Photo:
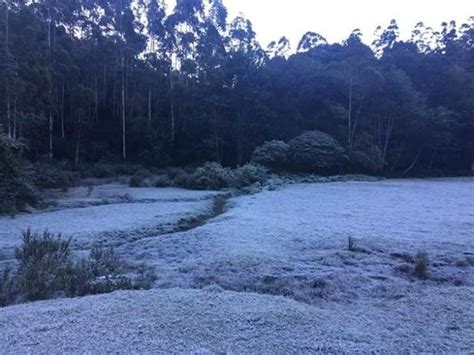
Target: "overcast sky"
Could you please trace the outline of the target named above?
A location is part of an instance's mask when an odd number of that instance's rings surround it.
[[[364,39],[367,43],[371,42],[373,33],[378,25],[387,26],[391,19],[397,19],[400,26],[402,37],[409,38],[412,29],[418,21],[423,21],[427,26],[438,27],[441,22],[452,20],[462,23],[467,21],[470,16],[474,16],[474,0],[330,0],[224,0],[232,19],[241,12],[252,22],[259,40],[264,48],[271,40],[276,40],[285,35],[290,39],[293,49],[295,49],[303,34],[309,31],[317,32],[325,37],[330,42],[338,42],[346,39],[353,29],[360,28],[364,34]],[[170,4],[175,1],[168,0]]]

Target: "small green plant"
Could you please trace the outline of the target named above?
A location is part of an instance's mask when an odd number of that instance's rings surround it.
[[[351,252],[356,252],[358,247],[357,248],[357,243],[355,239],[351,236],[349,236],[348,239],[348,250]]]
[[[136,187],[134,188],[142,187],[146,187],[145,179],[151,175],[151,174],[148,170],[144,169],[140,169],[131,177],[129,183],[129,187]]]
[[[156,279],[154,273],[145,267],[137,268],[127,264],[111,249],[93,248],[88,257],[76,261],[73,256],[70,240],[62,240],[59,234],[57,237],[46,231],[43,235],[34,234],[29,230],[23,233],[23,245],[16,250],[15,255],[19,262],[18,272],[13,276],[9,270],[5,271],[0,281],[0,307],[13,303],[16,297],[26,301],[32,301],[48,299],[58,297],[71,297],[112,292],[116,290],[131,289],[146,289],[151,287]]]
[[[428,253],[425,251],[421,251],[419,252],[418,252],[415,258],[415,263],[414,272],[413,270],[414,275],[422,279],[427,279],[428,275],[429,259]]]
[[[14,302],[17,292],[15,280],[12,277],[12,273],[9,267],[5,268],[0,276],[0,308],[8,305]]]
[[[32,234],[28,229],[23,235],[23,244],[20,248],[16,249],[15,255],[20,263],[18,271],[18,280],[19,286],[27,301],[32,301],[51,298],[61,289],[68,272],[71,266],[71,249],[69,240],[61,240],[61,235],[55,236],[45,231],[42,236]]]

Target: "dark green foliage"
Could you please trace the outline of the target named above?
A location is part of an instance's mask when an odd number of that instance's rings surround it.
[[[130,179],[129,183],[129,187],[147,187],[147,185],[145,181],[146,178],[151,176],[151,172],[145,169],[141,169],[135,173]]]
[[[80,168],[81,176],[85,177],[104,178],[108,178],[120,176],[129,176],[133,175],[138,171],[142,169],[139,165],[132,164],[128,164],[104,163],[100,163]]]
[[[334,138],[327,134],[319,131],[310,131],[302,134],[289,142],[289,148],[290,167],[296,171],[311,173],[326,174],[336,173],[340,171],[344,165],[345,160],[344,151],[338,142]]]
[[[348,243],[347,247],[349,251],[354,252],[356,252],[358,247],[357,248],[357,244],[355,240],[352,236],[349,236],[348,239]]]
[[[183,186],[187,188],[202,190],[217,190],[224,189],[230,187],[230,182],[232,178],[231,173],[231,169],[222,167],[219,163],[210,162],[199,168],[197,168],[195,172],[191,174],[186,176],[183,182]],[[177,183],[180,184],[180,180],[178,177]]]
[[[359,31],[354,31],[344,42],[329,44],[320,33],[309,32],[304,35],[297,52],[287,58],[283,55],[288,43],[285,39],[275,42],[271,57],[259,44],[252,23],[241,16],[228,23],[227,11],[222,1],[211,1],[204,7],[202,1],[179,1],[173,11],[166,11],[163,1],[84,1],[27,1],[9,0],[0,10],[0,123],[13,141],[24,137],[28,142],[27,158],[35,162],[46,157],[90,167],[83,176],[108,177],[133,174],[137,171],[107,163],[92,167],[93,163],[130,161],[159,167],[196,165],[206,161],[217,161],[224,166],[241,166],[250,160],[255,149],[261,142],[270,141],[255,152],[253,161],[274,170],[283,170],[285,144],[270,142],[275,139],[286,141],[304,132],[317,130],[331,134],[350,156],[344,171],[408,175],[440,173],[472,173],[474,151],[473,96],[474,71],[472,55],[474,26],[471,21],[448,30],[439,32],[417,27],[411,40],[400,41],[397,21],[391,21],[375,40],[372,48],[363,43]],[[294,169],[325,174],[339,172],[341,163],[324,149],[314,158],[309,147],[299,146]],[[52,185],[65,182],[53,174]],[[367,146],[375,147],[382,156],[375,156]],[[357,146],[363,136],[366,147]],[[84,31],[76,37],[74,28]]]
[[[422,251],[418,252],[415,258],[415,266],[413,271],[414,275],[422,279],[427,279],[428,275],[429,259],[428,253],[425,251]]]
[[[183,172],[174,178],[174,184],[177,186],[184,187],[189,189],[204,190],[220,190],[230,188],[236,188],[238,189],[249,186],[259,182],[263,182],[267,177],[267,170],[261,166],[254,164],[248,164],[238,168],[233,169],[222,167],[219,163],[211,162],[207,162],[204,166],[197,168],[194,172],[190,173]]]
[[[272,140],[274,141],[265,142],[263,145],[256,148],[252,156],[252,162],[256,163],[271,169],[274,171],[279,171],[284,170],[288,167],[289,159],[289,150],[290,148],[288,144],[282,141]]]
[[[14,214],[22,210],[28,205],[35,205],[37,201],[33,186],[33,173],[27,164],[21,158],[23,148],[22,144],[9,138],[0,131],[0,214]]]
[[[37,187],[43,189],[61,189],[65,190],[73,186],[78,183],[79,178],[79,174],[72,171],[68,169],[67,163],[51,162],[39,162],[34,165],[34,169],[35,177],[34,182]]]
[[[382,153],[378,147],[374,146],[371,146],[364,149],[356,150],[350,153],[349,154],[349,168],[352,173],[358,173],[371,174],[375,175],[379,174],[383,171],[384,163],[382,156]]]
[[[71,244],[69,240],[62,240],[60,236],[54,236],[46,231],[43,235],[32,234],[28,229],[23,235],[23,245],[17,249],[15,255],[19,262],[18,273],[13,277],[7,270],[0,281],[0,301],[5,305],[12,303],[18,298],[28,301],[33,301],[65,296],[70,297],[104,293],[122,289],[137,289],[150,288],[155,280],[154,273],[143,267],[134,268],[121,260],[112,249],[93,248],[88,257],[76,261],[72,254]]]
[[[12,278],[12,273],[11,269],[7,267],[3,271],[0,276],[0,308],[8,305],[14,302],[17,295],[17,286],[15,282],[14,278]]]
[[[253,185],[254,184],[264,182],[268,176],[268,172],[265,168],[260,165],[256,164],[247,164],[232,171],[231,182],[231,186],[235,188],[241,188]]]
[[[56,237],[47,232],[40,236],[32,234],[30,230],[23,234],[23,245],[16,250],[15,256],[19,260],[20,264],[18,271],[18,279],[19,287],[27,301],[32,301],[51,298],[55,296],[59,291],[70,287],[70,276],[72,267],[70,241],[64,241],[60,239],[60,236]]]

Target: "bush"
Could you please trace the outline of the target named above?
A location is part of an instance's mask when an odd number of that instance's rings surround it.
[[[236,188],[241,188],[253,185],[253,184],[262,182],[266,180],[268,173],[267,169],[259,165],[255,164],[248,164],[231,171],[231,177],[232,181],[228,184]]]
[[[101,164],[97,164],[93,165],[87,169],[84,170],[83,175],[88,177],[103,178],[112,177],[117,176],[117,174],[115,166],[111,164],[103,163],[99,163]]]
[[[353,237],[351,236],[349,236],[348,239],[348,250],[351,252],[356,252],[358,250],[357,243]]]
[[[35,205],[37,201],[33,183],[33,173],[30,167],[22,159],[23,144],[12,140],[4,134],[0,132],[0,214],[14,214],[22,210],[28,205]]]
[[[174,185],[174,183],[172,179],[169,176],[165,175],[160,175],[156,177],[155,182],[155,187],[160,188],[169,187]]]
[[[23,245],[15,251],[15,255],[20,263],[18,271],[18,276],[19,288],[22,290],[27,301],[31,301],[51,298],[60,290],[64,288],[64,284],[69,279],[68,274],[72,265],[70,260],[71,256],[70,241],[64,241],[60,240],[60,236],[56,237],[46,232],[41,236],[33,235],[30,230],[23,234]]]
[[[308,131],[295,138],[289,142],[289,150],[290,166],[297,171],[310,173],[329,174],[339,172],[344,163],[345,158],[343,149],[337,141],[330,135],[319,131]]]
[[[207,162],[204,166],[197,168],[195,172],[191,174],[186,174],[175,179],[176,183],[188,188],[200,190],[218,190],[230,187],[230,182],[232,178],[230,169],[222,167],[219,163],[211,162]]]
[[[48,299],[60,296],[72,297],[111,292],[115,290],[150,288],[155,280],[154,274],[148,270],[142,268],[135,272],[136,277],[129,276],[135,270],[120,259],[111,248],[106,250],[94,248],[88,257],[78,261],[73,260],[70,240],[61,240],[60,236],[54,236],[46,231],[43,235],[32,234],[28,229],[23,235],[23,245],[15,251],[15,255],[19,262],[18,273],[14,279],[7,278],[10,285],[9,289],[16,290],[27,301],[32,301]],[[0,298],[5,292],[1,292],[5,288],[0,285]],[[13,302],[11,297],[5,304]]]
[[[371,146],[364,149],[360,149],[356,150],[349,154],[349,164],[351,172],[356,173],[360,173],[377,174],[381,172],[384,166],[384,162],[382,157],[382,153],[378,147],[374,146]]]
[[[35,179],[34,184],[39,188],[51,189],[55,188],[59,188],[64,190],[76,184],[79,179],[79,175],[67,169],[66,163],[46,162],[42,162],[34,164]]]
[[[111,163],[99,163],[88,167],[82,167],[81,175],[84,177],[107,178],[116,177],[124,175],[129,176],[133,175],[142,168],[136,165],[124,163],[117,164]]]
[[[414,276],[415,275],[418,277],[423,279],[427,279],[428,275],[429,258],[427,252],[423,251],[419,251],[415,258]]]
[[[148,170],[144,169],[141,169],[135,173],[130,179],[129,183],[129,187],[137,187],[135,188],[142,187],[148,187],[148,184],[144,181],[147,177],[151,176],[151,174]]]
[[[252,162],[256,163],[271,169],[275,171],[278,171],[286,169],[288,164],[289,149],[290,149],[289,145],[283,141],[273,140],[274,141],[265,142],[263,145],[256,148],[252,156]]]
[[[17,293],[16,286],[15,282],[11,275],[11,269],[5,268],[0,276],[0,308],[8,305],[14,302]]]

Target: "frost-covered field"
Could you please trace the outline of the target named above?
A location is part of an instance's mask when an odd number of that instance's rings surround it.
[[[277,191],[268,191],[230,199],[227,212],[188,232],[167,233],[181,218],[210,211],[215,194],[169,189],[134,189],[106,186],[93,191],[89,197],[84,190],[72,191],[53,211],[0,220],[1,246],[7,250],[21,241],[17,231],[30,226],[39,230],[45,228],[73,236],[82,249],[97,239],[116,246],[118,252],[126,259],[155,267],[158,277],[155,290],[117,293],[80,299],[50,301],[10,307],[0,311],[0,340],[6,352],[149,351],[290,353],[299,352],[470,352],[474,347],[474,179],[390,180],[379,182],[359,182],[292,185]],[[428,280],[420,280],[411,274],[415,254],[422,249],[428,253],[430,260]],[[346,250],[349,235],[356,241],[357,251]]]
[[[14,218],[0,217],[0,253],[11,255],[12,250],[21,242],[21,232],[29,228],[34,232],[42,233],[47,230],[53,233],[72,238],[76,248],[86,248],[96,243],[114,246],[124,244],[131,240],[139,239],[144,236],[172,231],[178,222],[184,218],[204,213],[212,208],[212,198],[217,194],[212,192],[192,192],[180,189],[168,188],[164,189],[150,188],[146,189],[130,188],[120,185],[105,185],[95,187],[91,192],[85,187],[71,189],[67,194],[57,193],[50,193],[47,197],[54,203],[53,208],[29,214],[21,214]]]

